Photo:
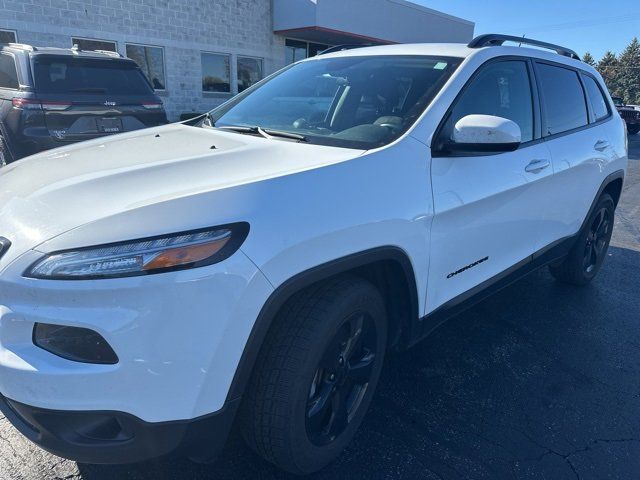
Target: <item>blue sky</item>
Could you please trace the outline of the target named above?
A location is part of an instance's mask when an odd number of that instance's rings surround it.
[[[608,49],[618,53],[636,36],[640,38],[640,0],[621,0],[613,1],[591,0],[541,0],[537,1],[477,0],[412,0],[415,2],[437,10],[476,22],[476,34],[485,33],[501,33],[527,36],[566,46],[575,50],[581,55],[588,51],[598,60]]]

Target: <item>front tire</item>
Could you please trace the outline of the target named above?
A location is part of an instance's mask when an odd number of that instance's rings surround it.
[[[565,259],[559,265],[550,265],[550,272],[557,280],[574,285],[582,286],[587,284],[593,280],[599,271],[606,255],[611,238],[614,224],[615,204],[611,196],[605,193],[599,199],[596,206],[579,235],[577,241]]]
[[[259,356],[242,412],[242,431],[247,444],[265,459],[293,474],[309,474],[319,470],[338,457],[353,437],[364,417],[372,398],[381,372],[386,348],[387,328],[384,302],[378,290],[367,281],[351,276],[345,276],[309,288],[290,299],[277,317]]]

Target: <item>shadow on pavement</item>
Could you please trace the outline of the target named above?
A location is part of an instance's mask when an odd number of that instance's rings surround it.
[[[556,283],[546,270],[536,272],[447,323],[413,350],[389,358],[374,403],[355,441],[339,461],[313,477],[318,479],[425,478],[577,478],[634,478],[640,470],[640,327],[640,251],[612,247],[599,277],[589,287],[577,288]],[[201,479],[288,478],[247,450],[235,435],[217,464],[201,467],[180,458],[124,467],[78,466],[84,480],[197,478]]]

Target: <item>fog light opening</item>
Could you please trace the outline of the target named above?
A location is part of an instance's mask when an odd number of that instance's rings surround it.
[[[35,323],[33,331],[33,344],[57,356],[76,362],[98,364],[118,364],[118,358],[112,348],[102,336],[93,330],[77,327],[64,326],[41,323]]]

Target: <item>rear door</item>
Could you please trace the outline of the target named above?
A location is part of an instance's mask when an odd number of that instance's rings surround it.
[[[142,72],[133,61],[118,58],[100,59],[95,58],[47,55],[35,57],[33,61],[34,82],[36,93],[44,111],[46,125],[52,137],[62,141],[76,142],[100,136],[130,131],[166,123],[166,118],[162,105]]]
[[[435,143],[432,162],[432,187],[434,198],[434,215],[431,232],[431,256],[427,300],[429,313],[449,301],[464,294],[486,281],[497,279],[499,275],[526,262],[534,251],[538,231],[542,228],[546,200],[544,194],[553,173],[548,148],[540,138],[536,90],[532,88],[532,65],[526,58],[494,61],[481,67],[455,101]],[[456,156],[438,152],[438,144],[447,140],[455,122],[470,114],[485,114],[510,119],[520,126],[523,142],[519,149],[513,152]]]
[[[610,106],[604,99],[601,89],[593,78],[564,65],[536,60],[536,76],[540,90],[542,113],[542,134],[550,150],[555,174],[552,185],[545,193],[546,198],[551,201],[552,208],[546,210],[546,228],[540,231],[537,241],[537,250],[578,232],[585,218],[603,179],[602,171],[615,153],[611,147],[608,129],[612,118]]]

